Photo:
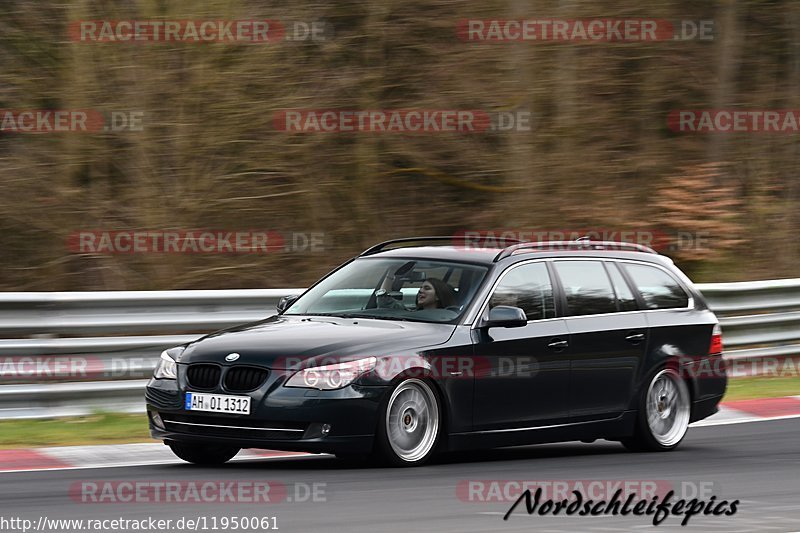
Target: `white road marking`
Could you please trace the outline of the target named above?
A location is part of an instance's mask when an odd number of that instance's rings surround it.
[[[690,427],[706,427],[724,425],[738,424],[754,422],[759,422],[781,420],[797,418],[800,418],[800,414],[795,414],[791,415],[786,415],[771,417],[765,417],[741,418],[726,420],[716,420],[708,419],[696,422],[691,424]]]

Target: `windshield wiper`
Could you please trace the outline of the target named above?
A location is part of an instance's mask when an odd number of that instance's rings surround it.
[[[363,318],[368,319],[387,320],[410,321],[414,321],[408,318],[394,316],[361,314],[351,313],[315,313],[313,314],[306,314],[306,316],[315,316],[334,317],[350,319]]]

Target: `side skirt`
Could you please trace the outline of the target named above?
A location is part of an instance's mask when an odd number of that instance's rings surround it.
[[[458,433],[448,435],[449,450],[479,449],[570,441],[606,438],[612,441],[633,434],[637,411],[626,411],[617,418],[598,421],[571,423],[553,426],[546,426],[526,428],[514,428],[506,430],[493,430]]]

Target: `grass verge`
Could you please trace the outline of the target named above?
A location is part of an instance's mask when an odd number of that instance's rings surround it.
[[[728,383],[728,388],[723,401],[729,401],[762,398],[800,395],[800,376],[794,376],[790,377],[751,377],[730,379]]]
[[[71,445],[132,443],[137,442],[157,442],[150,439],[146,414],[123,414],[101,413],[86,416],[55,419],[17,420],[0,421],[0,449]]]

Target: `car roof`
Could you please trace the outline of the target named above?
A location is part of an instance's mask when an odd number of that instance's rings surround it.
[[[371,257],[438,260],[443,261],[465,262],[479,264],[484,264],[489,266],[494,263],[494,258],[503,250],[500,248],[471,248],[459,246],[408,246],[410,247],[395,248],[366,255],[360,257]]]
[[[613,249],[520,249],[497,261],[498,256],[507,248],[494,247],[480,248],[464,246],[408,246],[406,247],[394,248],[365,255],[359,257],[418,259],[471,263],[485,265],[490,267],[495,264],[501,264],[505,265],[531,259],[554,258],[588,258],[636,260],[666,265],[672,265],[672,260],[665,256],[655,253],[637,251]]]

